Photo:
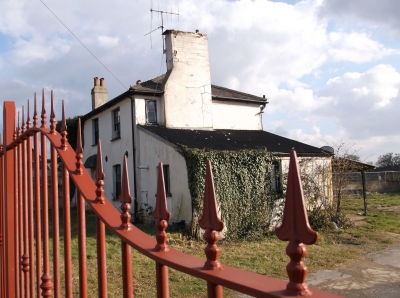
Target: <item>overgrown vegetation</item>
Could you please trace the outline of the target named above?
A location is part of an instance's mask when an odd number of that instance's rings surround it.
[[[254,239],[267,235],[275,202],[282,197],[271,191],[271,176],[273,163],[275,159],[271,153],[264,149],[254,149],[231,151],[196,149],[181,146],[177,151],[185,158],[187,169],[190,193],[192,198],[192,210],[193,218],[190,230],[190,234],[198,239],[201,233],[198,225],[198,221],[202,213],[202,209],[205,178],[206,161],[211,160],[217,200],[220,210],[221,216],[227,227],[226,237],[230,239]]]

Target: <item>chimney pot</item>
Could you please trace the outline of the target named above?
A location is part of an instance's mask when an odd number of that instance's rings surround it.
[[[198,33],[199,33],[199,30],[197,28],[195,32]]]
[[[100,81],[100,86],[103,87],[104,87],[104,78],[101,78]]]
[[[141,80],[137,80],[136,83],[136,85],[140,85],[141,84]]]
[[[94,85],[95,87],[98,86],[98,77],[95,77],[94,80]]]

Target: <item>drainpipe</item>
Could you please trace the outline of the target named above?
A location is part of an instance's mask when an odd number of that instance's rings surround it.
[[[136,156],[135,139],[135,135],[134,130],[135,126],[134,109],[134,104],[135,102],[133,97],[130,97],[131,101],[131,122],[132,140],[133,160],[133,165],[134,185],[134,199],[135,197],[134,204],[134,212],[135,224],[137,221],[138,206],[137,193],[137,187],[136,168]]]

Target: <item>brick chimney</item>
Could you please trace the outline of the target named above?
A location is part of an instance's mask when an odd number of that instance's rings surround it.
[[[92,90],[91,89],[92,103],[92,110],[93,110],[104,104],[108,101],[108,91],[106,87],[104,85],[104,78],[100,78],[100,86],[98,80],[99,82],[98,77],[94,77],[94,86]]]
[[[212,129],[213,125],[210,69],[208,47],[208,39],[207,35],[197,32],[185,32],[173,30],[167,30],[162,34],[165,34],[167,73],[164,84],[165,122],[166,127],[177,128],[187,128]]]

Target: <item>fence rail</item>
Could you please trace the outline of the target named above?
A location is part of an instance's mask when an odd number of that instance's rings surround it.
[[[160,163],[158,177],[156,206],[153,214],[158,232],[155,239],[131,224],[129,211],[132,201],[128,181],[127,157],[124,156],[120,213],[104,195],[104,175],[102,167],[101,141],[98,145],[96,183],[92,179],[82,164],[83,154],[79,121],[77,148],[75,152],[68,143],[64,104],[62,110],[62,125],[60,134],[56,131],[53,92],[51,96],[50,126],[47,126],[44,91],[42,97],[41,125],[39,127],[35,93],[32,127],[30,122],[29,103],[26,122],[22,111],[22,120],[16,121],[16,110],[14,102],[4,102],[3,116],[4,140],[0,154],[0,297],[73,297],[73,278],[79,278],[79,297],[88,297],[85,202],[96,214],[97,265],[98,269],[98,297],[108,297],[107,278],[106,227],[121,240],[123,297],[134,297],[133,287],[132,248],[155,261],[157,297],[169,297],[168,267],[207,281],[207,297],[222,297],[222,286],[256,297],[283,297],[297,295],[319,297],[339,297],[314,289],[308,289],[305,281],[307,270],[302,261],[306,254],[305,244],[314,244],[318,236],[308,225],[295,152],[291,153],[287,195],[282,226],[276,230],[280,240],[289,241],[287,251],[290,261],[287,267],[290,282],[219,264],[218,232],[223,229],[223,222],[218,218],[211,165],[208,161],[205,189],[203,216],[199,222],[201,227],[206,230],[204,238],[207,242],[204,259],[183,253],[168,246],[166,229],[170,215],[167,209],[162,167]],[[78,250],[79,276],[73,276],[72,269],[71,224],[69,183],[71,177],[77,188],[78,238]],[[60,257],[60,232],[58,170],[61,165],[62,187],[63,253]],[[62,264],[65,279],[61,282],[60,265]],[[49,238],[50,227],[53,237],[51,250]],[[48,151],[50,155],[50,168],[47,163]],[[49,199],[53,205],[49,210]],[[50,197],[48,190],[50,180]]]
[[[400,191],[400,171],[383,171],[381,172],[365,172],[365,177],[366,191],[373,192],[387,192]],[[362,193],[362,176],[361,172],[349,172],[347,173],[333,173],[333,177],[335,181],[335,175],[344,175],[344,191],[350,193]]]

